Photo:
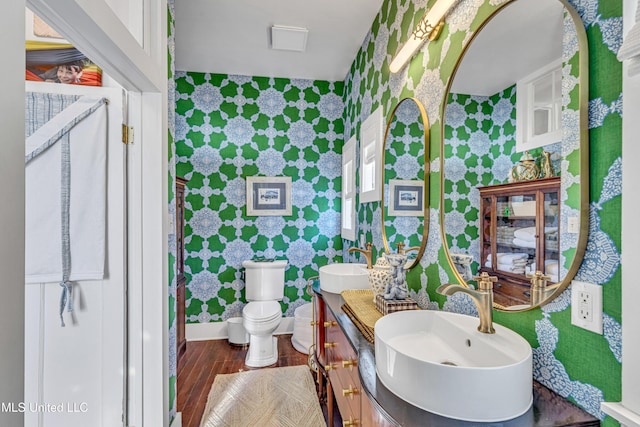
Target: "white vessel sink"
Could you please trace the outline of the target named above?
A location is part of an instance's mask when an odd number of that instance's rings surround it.
[[[369,276],[365,264],[351,263],[336,263],[320,267],[319,272],[320,288],[324,291],[332,293],[339,293],[344,290],[353,289],[370,289],[369,280]]]
[[[532,351],[528,342],[514,331],[494,323],[496,334],[485,334],[477,330],[479,320],[471,316],[431,310],[416,310],[392,313],[381,318],[375,325],[375,348],[376,370],[379,379],[389,390],[407,402],[432,413],[461,420],[477,422],[497,422],[512,419],[525,413],[532,405]]]

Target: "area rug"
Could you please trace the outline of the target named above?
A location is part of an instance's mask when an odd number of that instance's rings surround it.
[[[231,374],[220,374],[215,377],[199,427],[322,427],[326,425],[316,392],[314,380],[309,369],[306,365],[297,366],[259,369]]]

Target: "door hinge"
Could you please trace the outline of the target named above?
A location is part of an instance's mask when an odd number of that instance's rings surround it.
[[[122,124],[122,140],[123,144],[127,145],[129,144],[133,144],[134,140],[134,128],[131,126],[127,126],[126,124]]]

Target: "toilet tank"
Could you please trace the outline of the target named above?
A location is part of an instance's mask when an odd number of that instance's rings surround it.
[[[287,260],[261,261],[245,260],[242,264],[245,269],[245,296],[248,301],[260,301],[281,300],[284,295],[284,274],[287,263]]]

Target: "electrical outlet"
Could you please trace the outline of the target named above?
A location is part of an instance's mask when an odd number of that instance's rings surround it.
[[[602,307],[602,287],[598,285],[573,280],[571,287],[571,301],[572,299],[571,320],[572,324],[602,335],[603,322]]]
[[[567,231],[568,233],[577,234],[580,232],[580,222],[578,217],[568,217],[567,220]]]

